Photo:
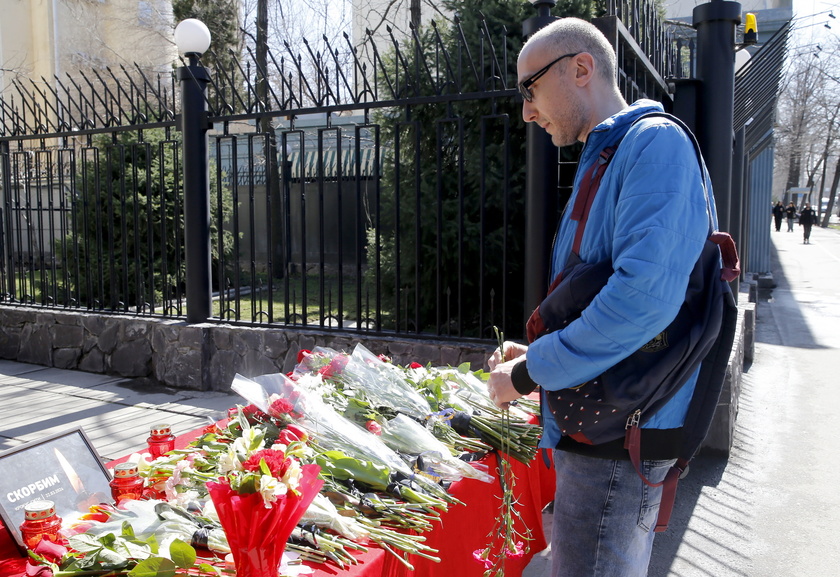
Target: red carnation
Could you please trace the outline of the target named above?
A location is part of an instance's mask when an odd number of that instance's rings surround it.
[[[382,435],[382,429],[380,424],[373,420],[369,420],[366,424],[366,429],[370,432],[375,435]]]
[[[264,449],[254,453],[243,464],[243,469],[247,471],[257,472],[261,471],[260,462],[264,460],[274,478],[282,478],[291,464],[291,460],[287,459],[283,451],[268,449]]]
[[[423,364],[422,366],[421,364],[416,362],[412,362],[411,364],[410,362],[409,368],[415,369],[419,368],[423,368]]]
[[[349,362],[349,357],[343,354],[337,354],[329,364],[319,369],[319,373],[325,378],[327,378],[341,374],[341,373]]]
[[[284,398],[279,398],[272,403],[269,408],[269,414],[273,417],[278,418],[285,414],[289,414],[293,410],[293,406],[291,402]]]
[[[262,419],[266,417],[265,413],[254,404],[250,404],[242,408],[242,412],[245,417],[249,422]]]

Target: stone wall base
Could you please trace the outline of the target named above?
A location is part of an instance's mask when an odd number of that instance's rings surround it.
[[[189,325],[182,321],[89,313],[39,310],[0,306],[0,358],[46,366],[133,378],[146,378],[163,385],[179,389],[227,391],[236,373],[249,377],[293,370],[299,350],[323,347],[350,352],[358,342],[375,354],[384,354],[398,364],[407,364],[413,361],[436,366],[455,366],[469,362],[473,370],[484,368],[486,359],[496,346],[479,344],[454,345],[450,342],[366,336],[362,333],[334,332],[295,329],[244,327],[212,323]]]
[[[751,302],[738,304],[738,321],[735,338],[729,361],[724,384],[712,424],[708,434],[701,448],[702,451],[718,453],[728,455],[731,451],[734,439],[735,424],[737,419],[742,380],[745,363],[749,363],[753,359],[755,338],[756,304]]]
[[[367,336],[363,334],[232,326],[212,323],[192,325],[179,321],[73,312],[56,312],[0,306],[0,357],[39,365],[133,378],[144,378],[176,389],[228,391],[236,373],[249,377],[293,370],[299,350],[321,347],[350,352],[358,342],[375,354],[384,354],[399,365],[414,361],[435,366],[456,366],[469,362],[473,370],[482,369],[494,345],[468,344],[458,346],[448,342]],[[739,304],[738,327],[723,390],[710,431],[702,448],[729,455],[733,440],[744,364],[753,358],[755,323],[755,303]]]

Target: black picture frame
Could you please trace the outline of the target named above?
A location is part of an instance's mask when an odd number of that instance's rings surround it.
[[[0,453],[0,518],[22,553],[26,551],[19,528],[24,519],[24,505],[34,499],[47,499],[54,502],[57,514],[66,522],[89,511],[89,506],[100,503],[112,503],[109,483],[111,478],[98,453],[81,427],[55,434],[11,448]]]

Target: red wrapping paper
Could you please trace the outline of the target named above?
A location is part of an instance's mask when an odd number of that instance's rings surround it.
[[[290,492],[279,498],[267,508],[260,493],[240,494],[232,489],[226,482],[208,482],[207,487],[230,546],[238,577],[277,577],[282,555],[291,532],[321,488],[324,482],[317,477],[320,470],[319,465],[303,465],[303,473],[297,494]]]

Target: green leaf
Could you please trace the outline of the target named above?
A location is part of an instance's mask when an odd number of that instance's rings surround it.
[[[128,573],[129,577],[175,577],[177,568],[173,561],[160,557],[153,557],[141,562]]]
[[[153,534],[149,536],[146,542],[153,556],[154,555],[158,555],[159,551],[159,544],[156,536]]]
[[[259,463],[261,472],[265,475],[268,476],[272,476],[271,470],[269,468],[264,458],[261,458]]]
[[[248,475],[241,478],[239,483],[237,487],[235,487],[237,491],[244,494],[248,494],[257,492],[256,483],[256,479],[255,475]],[[234,488],[232,484],[232,488]]]
[[[327,451],[323,455],[319,455],[316,460],[326,474],[330,475],[339,480],[346,480],[351,479],[364,484],[376,490],[385,490],[390,482],[390,469],[374,464],[368,461],[352,458],[339,451]]]
[[[99,539],[89,534],[84,533],[77,535],[71,536],[68,541],[71,548],[81,553],[89,553],[101,549],[103,546]]]
[[[180,568],[185,569],[190,568],[195,564],[197,557],[195,549],[185,542],[179,539],[175,539],[170,545],[170,556],[173,562]]]
[[[141,560],[146,559],[152,556],[151,548],[146,543],[133,541],[121,540],[113,546],[114,551],[130,559],[137,559]]]
[[[220,576],[221,572],[219,568],[214,566],[207,563],[202,563],[198,565],[198,567],[200,572],[205,573],[215,574]]]
[[[468,374],[471,370],[471,366],[469,362],[464,362],[459,365],[457,369],[459,373],[464,374]]]
[[[90,557],[100,564],[102,569],[113,570],[122,569],[128,565],[128,559],[124,556],[115,551],[105,548],[103,548]]]
[[[135,533],[133,528],[131,524],[127,521],[123,521],[122,526],[122,537],[131,540],[135,539]]]

